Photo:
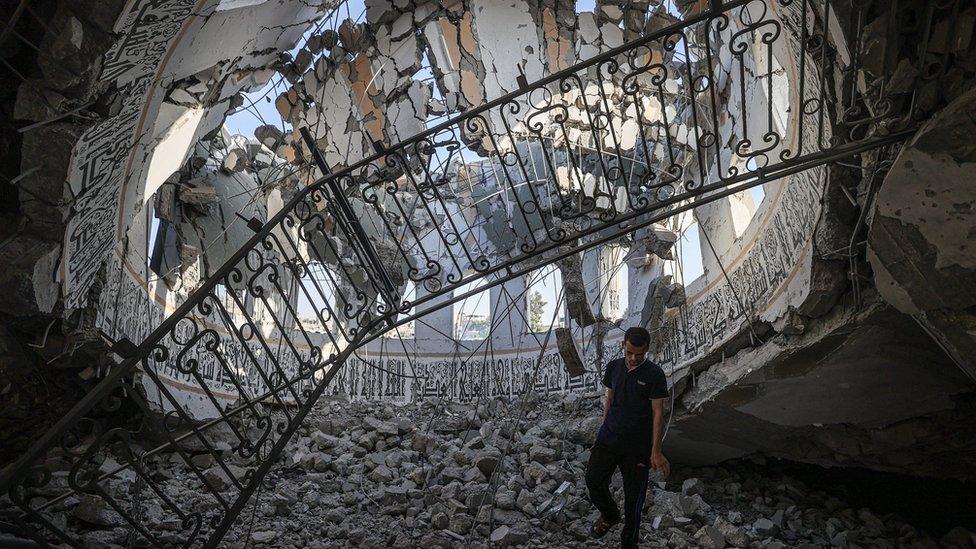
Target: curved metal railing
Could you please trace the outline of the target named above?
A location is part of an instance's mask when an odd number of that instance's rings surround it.
[[[531,84],[519,78],[520,89],[461,114],[414,137],[331,174],[316,149],[313,134],[302,128],[309,154],[324,176],[301,191],[265,223],[252,219],[253,236],[139,346],[118,347],[125,359],[0,478],[0,485],[20,512],[11,519],[17,528],[41,542],[78,543],[77,534],[63,522],[71,498],[93,499],[152,545],[215,545],[226,533],[311,408],[350,353],[391,328],[550,263],[708,201],[905,138],[914,124],[911,114],[895,117],[902,97],[887,97],[867,109],[858,93],[836,98],[833,90],[861,68],[856,50],[841,68],[826,30],[832,3],[794,0],[712,1],[710,9]],[[174,453],[200,485],[191,501],[178,501],[153,472],[164,457]],[[150,505],[170,518],[164,531],[143,518]],[[408,281],[422,290],[414,301],[402,298]],[[478,278],[488,282],[475,291],[452,293]],[[860,29],[851,28],[848,43],[858,45]],[[117,483],[121,471],[132,471],[127,483]]]

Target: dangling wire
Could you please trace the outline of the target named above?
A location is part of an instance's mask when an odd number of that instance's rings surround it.
[[[733,283],[712,242],[704,225],[698,219],[697,214],[693,208],[692,213],[700,229],[700,233],[705,237],[708,246],[721,270],[722,274],[726,281],[743,314],[747,311],[746,307]],[[746,318],[747,327],[751,335],[753,347],[757,341],[761,344],[765,342],[756,332],[753,325],[753,319],[756,313],[751,302],[748,311],[750,316]]]

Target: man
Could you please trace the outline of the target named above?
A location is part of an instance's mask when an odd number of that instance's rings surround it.
[[[645,500],[650,467],[656,469],[664,479],[670,474],[670,465],[662,450],[665,399],[669,396],[665,374],[661,368],[646,358],[651,336],[645,328],[634,327],[626,330],[623,343],[624,357],[611,361],[607,366],[602,383],[607,387],[604,420],[587,464],[586,479],[590,499],[601,514],[590,530],[595,537],[603,537],[620,519],[620,512],[610,493],[609,486],[613,473],[619,468],[623,479],[624,495],[624,525],[621,534],[621,548],[637,548],[642,508]]]

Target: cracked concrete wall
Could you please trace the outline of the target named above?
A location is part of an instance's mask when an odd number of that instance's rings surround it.
[[[203,0],[151,6],[146,2],[132,2],[113,24],[118,40],[106,43],[110,48],[101,66],[101,81],[118,89],[112,96],[118,104],[110,114],[82,136],[75,147],[68,179],[75,199],[65,236],[66,251],[60,258],[65,277],[61,287],[67,306],[76,307],[88,300],[91,327],[103,330],[111,337],[141,341],[174,309],[205,275],[251,236],[233,213],[237,212],[264,219],[269,192],[288,193],[287,184],[262,189],[256,178],[266,181],[276,162],[274,152],[288,159],[287,143],[274,143],[273,132],[263,132],[268,145],[257,142],[234,142],[217,132],[227,112],[241,105],[237,92],[258,88],[272,76],[280,51],[291,47],[320,12],[323,2],[269,1],[234,6]],[[179,229],[176,273],[159,277],[150,270],[146,257],[153,223],[149,205]],[[173,388],[195,414],[212,415],[204,395],[182,391],[177,371],[160,372],[174,383]],[[266,334],[275,333],[261,304],[254,304],[252,313]],[[206,371],[220,393],[221,370],[208,363]],[[243,205],[254,194],[257,201],[249,206]],[[265,307],[282,310],[282,302]],[[114,252],[106,258],[105,251],[115,244]]]
[[[0,429],[4,434],[0,465],[20,455],[40,434],[62,417],[90,387],[98,372],[108,365],[104,346],[82,314],[66,316],[56,275],[62,252],[62,239],[65,229],[65,203],[64,184],[74,145],[87,128],[117,109],[118,96],[100,79],[101,58],[112,43],[113,23],[124,7],[120,1],[76,1],[39,0],[20,10],[5,9],[3,37],[0,43],[6,76],[0,86],[0,173],[0,260],[3,264],[0,281],[5,290],[0,298]]]
[[[873,203],[865,199],[874,196],[877,154],[863,157],[864,175],[838,168],[809,179],[809,191],[819,213],[812,217],[793,207],[782,225],[788,232],[812,230],[806,254],[772,303],[779,316],[763,313],[757,330],[760,346],[732,338],[722,354],[691,365],[690,375],[678,377],[675,389],[679,395],[673,447],[683,459],[720,459],[756,452],[828,465],[854,465],[934,476],[972,478],[973,436],[965,429],[974,387],[954,362],[955,356],[945,334],[962,335],[968,323],[957,316],[944,325],[952,328],[941,333],[921,318],[919,323],[881,302],[882,297],[904,312],[919,312],[911,301],[928,303],[933,291],[941,291],[935,248],[960,251],[963,240],[949,235],[964,235],[967,219],[951,206],[967,201],[965,190],[942,191],[925,186],[945,187],[947,181],[964,181],[959,175],[945,177],[945,171],[962,165],[945,161],[949,143],[965,143],[957,126],[969,124],[955,103],[938,123],[930,122],[915,139],[937,145],[921,151],[910,144],[895,161]],[[869,96],[882,93],[882,58],[895,52],[909,58],[917,45],[910,40],[893,48],[884,42],[884,15],[871,23],[865,40],[870,44],[868,61],[855,81]],[[943,85],[942,100],[950,100],[961,94],[959,67],[954,67],[939,82],[911,76],[906,80],[926,89],[918,97],[920,112],[931,111],[940,99],[929,91]],[[856,273],[866,271],[863,248],[854,247],[864,233],[857,209],[867,209],[868,253],[880,297]],[[842,12],[832,26],[840,68],[851,64],[841,28],[850,28]],[[931,210],[946,217],[948,231],[930,224],[928,240],[911,224]],[[780,200],[769,188],[753,222],[765,218],[764,209]],[[844,263],[855,266],[854,281],[860,293],[852,293]],[[964,38],[953,46],[964,61],[970,41]],[[899,8],[919,14],[924,2]],[[839,70],[833,76],[840,86],[850,83]],[[928,173],[939,174],[937,182],[920,184]],[[952,25],[939,23],[937,33],[947,36]],[[913,88],[900,82],[893,96]],[[927,280],[913,270],[916,263],[929,275]],[[739,241],[731,245],[728,254],[740,253]],[[967,284],[965,276],[945,284]],[[856,188],[856,198],[840,187]],[[698,300],[692,283],[690,301]],[[754,295],[745,288],[747,304]],[[894,65],[905,66],[896,55]],[[870,108],[884,108],[881,101]]]
[[[188,155],[199,138],[213,131],[233,103],[233,96],[242,89],[261,83],[263,76],[254,75],[277,60],[277,52],[296,41],[313,18],[319,14],[319,3],[269,1],[233,9],[216,10],[217,1],[183,1],[152,8],[135,1],[119,19],[115,29],[121,38],[111,48],[100,78],[121,88],[122,105],[118,115],[103,122],[83,135],[76,147],[69,179],[75,215],[69,220],[62,266],[63,293],[68,307],[82,306],[93,276],[113,246],[121,242],[132,219],[156,184],[160,184]],[[182,119],[179,107],[205,110],[183,120],[178,131],[168,121]],[[189,91],[201,83],[207,90],[200,106],[186,107],[187,102],[201,101]],[[157,149],[165,158],[153,163]]]
[[[766,189],[767,197],[748,219],[749,209],[741,196],[730,197],[695,209],[699,233],[706,232],[699,240],[701,259],[707,273],[693,281],[686,281],[687,311],[682,321],[674,310],[665,316],[659,342],[659,360],[680,368],[694,369],[697,362],[706,362],[728,345],[736,346],[756,328],[749,326],[773,322],[799,307],[815,293],[810,284],[814,262],[812,256],[814,229],[821,210],[823,169],[814,169],[784,179]],[[797,82],[799,29],[794,8],[776,10],[789,39],[771,52],[778,60],[777,64],[790,71],[792,82]],[[774,105],[766,96],[752,90],[764,88],[762,80],[751,80],[755,85],[746,87],[744,98],[761,111]],[[721,126],[723,139],[743,139],[742,122],[730,113]],[[729,156],[712,158],[708,169],[723,171],[729,168]],[[786,85],[781,93],[791,96],[790,104],[797,102],[801,92],[796,85]],[[814,130],[804,125],[804,148],[815,147]],[[796,114],[794,110],[789,117],[778,122],[781,131],[796,124]],[[797,148],[795,141],[776,144],[775,150]],[[744,55],[741,61],[746,68],[753,65],[752,56]],[[750,50],[756,55],[771,53],[756,47]],[[651,281],[661,275],[652,270],[647,275]]]
[[[868,238],[868,255],[880,295],[899,310],[916,318],[932,332],[971,379],[976,383],[976,317],[970,311],[976,303],[976,250],[972,244],[976,233],[976,187],[972,183],[976,177],[976,150],[968,138],[976,128],[976,92],[968,91],[932,117],[899,154],[878,191]]]
[[[19,199],[18,210],[25,221],[5,247],[10,255],[4,258],[10,269],[5,270],[5,285],[25,290],[11,293],[5,298],[9,313],[33,311],[44,314],[60,311],[59,288],[51,263],[59,261],[62,254],[60,238],[65,232],[64,212],[68,202],[64,188],[66,167],[72,158],[72,150],[80,136],[97,119],[113,115],[117,109],[118,95],[98,77],[103,65],[98,60],[109,49],[113,23],[122,9],[121,2],[81,2],[73,4],[51,2],[48,7],[53,12],[38,35],[28,37],[38,43],[40,50],[30,68],[23,84],[10,84],[10,119],[37,124],[4,149],[12,155],[17,148],[20,167],[10,178],[18,177]],[[81,107],[76,117],[60,117],[61,113]],[[15,39],[7,51],[12,52],[23,46]],[[30,32],[25,27],[19,32]]]
[[[688,381],[678,405],[682,411],[675,420],[674,452],[693,462],[728,458],[754,452],[825,465],[851,465],[940,477],[972,478],[972,435],[960,427],[966,414],[964,403],[972,394],[963,375],[913,321],[881,303],[857,310],[848,303],[830,315],[811,321],[803,334],[781,334],[768,339],[764,345],[729,356],[721,364]],[[953,431],[952,440],[941,437]]]
[[[119,114],[90,135],[76,158],[77,169],[115,163],[75,188],[81,193],[72,232],[97,253],[112,229],[124,235],[122,249],[102,268],[97,325],[138,341],[178,304],[187,291],[249,237],[245,229],[230,224],[234,211],[266,220],[305,179],[266,189],[260,183],[278,163],[305,166],[310,158],[294,128],[309,127],[331,166],[342,167],[425,129],[430,116],[457,113],[516,89],[520,67],[530,81],[617,46],[639,33],[651,3],[599,2],[595,12],[578,14],[568,3],[476,0],[447,2],[367,2],[366,22],[348,22],[314,36],[293,58],[282,55],[318,11],[304,2],[209,2],[200,17],[190,17],[189,2],[166,6],[167,21],[143,21],[129,10],[117,26],[128,33],[114,51],[135,64],[109,67],[115,81],[133,85]],[[952,412],[961,381],[930,346],[924,349],[936,375],[926,377],[899,356],[882,353],[872,342],[898,340],[899,319],[846,315],[835,306],[846,287],[844,272],[826,255],[845,234],[834,203],[839,192],[824,184],[825,172],[813,170],[779,182],[758,210],[740,195],[700,209],[701,223],[717,247],[718,259],[701,239],[707,274],[685,288],[672,281],[674,232],[663,226],[618,243],[640,248],[645,265],[628,265],[628,324],[646,323],[656,331],[655,356],[669,371],[679,399],[677,436],[688,448],[712,457],[759,450],[792,457],[805,453],[814,460],[889,467],[886,446],[869,447],[863,437],[885,437],[892,425]],[[369,354],[394,344],[386,366],[393,372],[407,372],[406,357],[418,351],[425,374],[413,385],[353,363],[335,389],[366,397],[446,396],[464,399],[476,394],[514,394],[538,350],[519,323],[497,332],[501,372],[487,377],[487,361],[455,367],[450,307],[427,317],[411,343],[373,342]],[[744,103],[754,107],[744,116],[734,108],[720,114],[720,141],[726,145],[747,137],[758,144],[770,126],[780,131],[792,124],[801,91],[796,89],[797,6],[777,6],[793,46],[768,52],[754,42],[741,59],[719,58],[716,86],[733,106]],[[587,296],[584,279],[607,279],[607,266],[593,260],[560,264],[571,302],[571,317],[586,328],[576,336],[601,342],[583,358],[591,372],[574,378],[561,369],[555,345],[545,356],[543,390],[558,391],[597,387],[599,366],[619,348],[619,335],[593,316],[615,316],[602,296]],[[448,218],[460,220],[467,236],[501,259],[532,236],[537,220],[512,216],[512,196],[497,179],[482,177],[480,185],[462,192],[424,223],[434,226]],[[236,94],[266,82],[275,69],[294,86],[276,99],[276,106],[293,131],[266,127],[252,140],[235,140],[215,132],[226,111],[240,105]],[[179,228],[180,287],[149,282],[150,271],[137,250],[152,230],[144,205],[154,195],[182,213],[168,219]],[[773,157],[796,143],[778,143],[763,151],[726,152],[708,160],[708,172],[727,175],[763,154]],[[357,199],[352,204],[372,239],[380,245],[386,236],[379,217],[393,209],[384,189],[375,208]],[[912,200],[887,181],[873,226],[882,227],[885,216],[919,221],[912,211],[895,212],[891,204]],[[101,265],[79,257],[77,238],[67,256],[69,291],[84,293],[84,273]],[[629,104],[613,122],[625,151],[634,148],[637,108]],[[407,269],[424,264],[419,248],[417,257],[390,259],[395,285],[403,292]],[[883,394],[875,384],[886,367],[905,387],[918,386],[918,392]],[[647,121],[682,118],[680,106],[646,104]],[[886,412],[899,397],[924,403],[911,417]],[[451,168],[459,179],[492,167],[491,159]],[[731,83],[736,62],[756,81],[742,93]],[[673,139],[681,146],[694,145],[688,124],[675,123]],[[201,395],[186,394],[195,415],[214,414]],[[770,96],[760,81],[767,58],[773,63],[774,93]],[[812,423],[830,424],[805,445],[799,442]],[[134,37],[159,34],[151,48],[136,49]],[[849,392],[870,391],[874,399],[854,406]],[[673,21],[658,9],[649,24],[660,29]],[[592,190],[602,176],[588,172],[579,185]],[[570,142],[594,141],[581,123]],[[132,150],[98,149],[108,142],[137,144]],[[257,306],[257,315],[285,308],[280,302]],[[437,242],[422,246],[442,259],[447,251]],[[707,3],[687,2],[680,9],[692,14]],[[37,263],[43,271],[58,260],[49,254]],[[819,399],[817,405],[789,408],[806,397]],[[594,92],[591,81],[575,94],[581,99]],[[496,289],[490,299],[496,309],[506,302]],[[324,248],[315,245],[297,252],[307,258]],[[258,204],[246,207],[246,192],[258,194]],[[209,363],[209,374],[219,387],[219,369]],[[583,123],[586,114],[578,107],[570,116]],[[806,147],[816,147],[819,136],[807,135]],[[888,300],[904,300],[904,293],[889,292]],[[590,255],[614,254],[610,245]],[[432,82],[423,78],[429,60]]]
[[[331,167],[347,165],[371,153],[374,141],[388,146],[423,130],[429,116],[460,112],[519,89],[517,78],[523,73],[530,82],[623,43],[622,15],[584,12],[579,19],[571,2],[539,5],[523,1],[493,2],[479,0],[475,2],[416,2],[410,10],[383,1],[368,4],[365,22],[344,21],[337,36],[321,40],[328,52],[315,63],[315,67],[296,80],[295,88],[279,97],[279,112],[297,127],[306,126],[311,130]],[[628,114],[613,121],[624,138],[623,150],[633,149],[636,129],[635,108],[619,108]],[[571,108],[570,118],[578,127],[570,140],[584,144],[593,140],[584,111]],[[486,121],[502,147],[511,147],[498,114],[489,112]],[[464,136],[485,152],[494,148],[487,137],[472,134]],[[645,4],[641,12],[636,5],[628,7],[630,20],[645,18],[651,6]],[[659,120],[662,108],[649,101],[645,115]],[[675,139],[688,143],[688,127],[681,125]],[[433,76],[432,85],[416,79],[429,69]],[[585,90],[573,90],[570,94],[596,93],[591,85]],[[314,105],[301,105],[303,96],[315,99]]]

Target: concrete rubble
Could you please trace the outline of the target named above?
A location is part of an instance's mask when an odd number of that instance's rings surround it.
[[[674,453],[699,465],[734,459],[659,490],[647,512],[647,541],[674,546],[860,546],[890,543],[965,545],[972,534],[956,529],[937,542],[894,518],[853,510],[785,480],[752,475],[742,457],[758,454],[829,466],[841,465],[956,479],[976,478],[976,440],[971,430],[976,370],[976,265],[971,240],[976,233],[973,69],[976,65],[975,8],[962,5],[951,14],[939,3],[929,48],[921,54],[907,33],[891,35],[891,14],[872,8],[854,45],[847,12],[816,22],[835,57],[822,81],[839,98],[858,90],[867,121],[827,129],[827,133],[898,130],[897,112],[928,120],[896,155],[886,147],[765,185],[761,198],[747,191],[723,197],[556,263],[566,301],[565,325],[555,333],[565,391],[594,389],[616,327],[644,325],[654,333],[654,358],[666,367],[674,394]],[[252,227],[281,211],[297,191],[321,175],[298,129],[307,129],[333,171],[377,154],[437,123],[703,10],[708,2],[601,1],[579,14],[573,1],[367,0],[364,19],[335,19],[297,42],[335,2],[237,0],[211,3],[198,15],[184,2],[161,3],[141,21],[142,0],[56,3],[30,37],[40,44],[25,79],[2,87],[16,125],[3,126],[3,151],[12,150],[4,223],[0,307],[0,398],[8,440],[1,461],[10,461],[83,395],[115,361],[97,333],[129,337],[137,342],[253,236]],[[578,480],[592,421],[578,414],[594,404],[572,394],[535,408],[527,429],[514,434],[499,418],[513,408],[504,398],[478,406],[440,403],[453,419],[420,434],[429,401],[393,411],[388,404],[321,404],[271,478],[249,541],[272,545],[314,540],[367,546],[550,545],[584,543],[588,512]],[[762,76],[761,55],[752,52],[738,66],[726,46],[715,61],[713,86],[722,108],[711,146],[702,148],[681,81],[670,77],[635,99],[616,81],[598,82],[593,69],[562,93],[565,110],[533,113],[545,128],[560,118],[560,135],[533,134],[531,117],[511,128],[495,113],[448,136],[467,147],[467,156],[430,174],[444,203],[421,209],[415,180],[435,159],[420,147],[403,153],[402,165],[380,169],[392,180],[369,200],[354,191],[348,200],[399,296],[438,288],[473,265],[454,265],[432,230],[453,223],[495,264],[517,257],[547,236],[541,215],[580,204],[611,180],[596,153],[583,155],[584,169],[569,169],[569,149],[584,147],[622,150],[643,185],[653,163],[676,185],[698,170],[714,179],[750,169],[736,142],[762,143],[767,122],[779,131],[790,116],[815,106],[791,104],[797,60],[779,53],[770,60],[769,86],[737,86],[736,71]],[[354,267],[336,291],[337,306],[376,296],[365,270],[355,264],[357,250],[323,209],[325,232],[275,229],[278,242],[301,241],[293,255],[261,257],[270,263],[313,258],[324,268]],[[118,514],[88,496],[66,503],[63,521],[92,528],[90,543],[123,543]],[[236,136],[224,127],[226,117],[274,80],[268,99],[282,119]],[[451,309],[430,314],[411,344],[441,361],[456,326]],[[507,153],[536,158],[545,142],[564,165],[509,179],[502,160]],[[627,209],[629,180],[596,197],[581,224]],[[174,460],[159,464],[175,499],[195,502],[196,480]],[[210,483],[231,491],[234,480],[202,455],[192,458]],[[509,314],[505,348],[518,363],[516,344],[531,332]],[[925,2],[906,2],[893,8],[900,21],[925,21]],[[564,195],[516,216],[542,183]],[[291,305],[281,296],[250,311],[258,324]],[[781,2],[785,35],[795,34],[796,3]],[[647,61],[666,64],[676,53],[652,41]],[[597,98],[610,104],[606,131],[594,130]],[[177,529],[159,508],[149,509],[150,523],[162,530]],[[409,227],[421,234],[408,255],[396,246]],[[691,246],[703,272],[686,276],[686,251]],[[818,107],[830,118],[842,119],[833,96]],[[780,144],[768,156],[786,158],[803,152]],[[124,41],[132,35],[156,37],[145,49]],[[117,48],[133,55],[122,68],[111,64]],[[491,320],[501,319],[499,290],[493,289]],[[581,352],[574,338],[582,334],[600,347]],[[649,132],[650,150],[639,146],[638,120]],[[249,535],[237,525],[229,540],[242,545]],[[893,127],[863,129],[877,117]],[[864,47],[853,71],[851,47]],[[140,21],[153,30],[129,32]],[[524,277],[505,285],[525,289]]]
[[[404,407],[330,399],[321,400],[264,482],[254,512],[242,514],[225,539],[226,546],[323,547],[554,547],[615,547],[617,531],[601,540],[591,540],[587,529],[596,515],[585,497],[583,470],[598,423],[600,404],[598,392],[547,399],[530,398],[527,405],[499,400],[474,404],[434,402]],[[674,479],[652,485],[643,511],[642,542],[648,546],[724,548],[729,547],[972,547],[974,533],[958,526],[937,540],[894,515],[853,508],[832,495],[810,487],[761,460],[740,460],[715,467],[691,468],[676,464]],[[100,499],[92,497],[64,502],[69,517],[65,525],[94,547],[124,546],[127,531],[118,515]],[[214,510],[196,487],[199,483],[176,454],[160,455],[156,476],[166,494],[183,507],[209,514]],[[174,542],[181,527],[165,514],[154,496],[143,500],[144,525]],[[235,490],[209,454],[196,454],[192,460],[208,480],[229,494]],[[230,452],[223,452],[234,475],[244,475]],[[126,483],[111,483],[110,491],[117,496],[130,489]],[[101,468],[107,470],[116,462],[109,457]],[[621,498],[619,476],[612,489]]]
[[[968,140],[960,138],[976,130],[976,92],[969,90],[931,119],[899,154],[880,189],[868,238],[868,255],[880,294],[900,311],[913,316],[944,345],[956,364],[976,382],[976,317],[971,312],[976,302],[976,262],[970,249],[976,230],[976,193],[971,182],[976,173],[976,150]]]

